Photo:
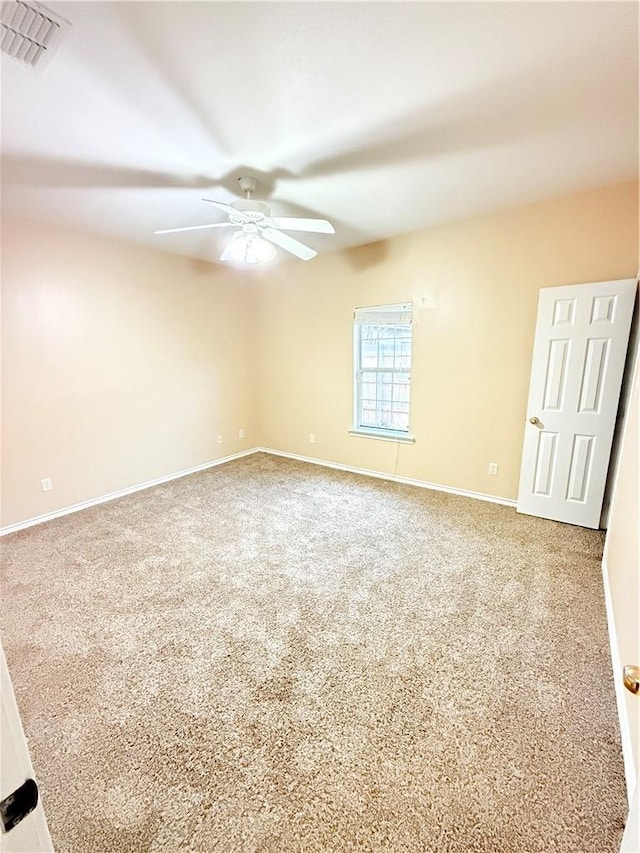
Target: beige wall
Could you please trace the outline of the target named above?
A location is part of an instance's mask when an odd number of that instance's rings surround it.
[[[246,278],[225,268],[78,232],[16,219],[3,222],[2,526],[8,525],[204,463],[258,445],[511,499],[516,495],[537,296],[540,287],[633,276],[637,266],[637,185],[625,184],[410,235],[350,251],[321,256],[308,264],[293,262]],[[411,427],[417,442],[412,446],[348,436],[352,415],[352,315],[354,307],[409,300],[415,305]],[[55,490],[43,494],[39,480],[51,476]],[[501,465],[498,478],[487,474],[489,460]]]
[[[283,264],[260,289],[260,432],[266,447],[506,498],[516,498],[538,293],[541,287],[634,277],[638,262],[637,183],[626,183],[409,235],[355,250],[320,256],[310,263]],[[415,446],[348,436],[352,418],[352,316],[354,307],[405,301],[414,302],[414,336],[411,417]],[[499,462],[499,477],[488,475],[488,462]],[[309,444],[309,433],[315,433],[316,445]]]
[[[253,370],[254,312],[253,285],[222,268],[104,238],[18,220],[4,221],[2,231],[2,509],[2,525],[7,525],[213,460],[255,445]],[[42,477],[52,477],[54,490],[44,494],[39,483]],[[238,440],[238,428],[245,428],[245,440]],[[216,434],[224,435],[223,445],[216,444]]]
[[[614,616],[613,622],[620,659],[613,663],[617,665],[631,664],[640,665],[640,654],[638,624],[638,605],[640,593],[640,571],[638,559],[639,511],[638,493],[640,472],[639,468],[638,449],[640,438],[638,426],[638,386],[640,378],[640,360],[637,354],[628,410],[624,427],[614,487],[605,548],[606,578],[609,588]],[[639,698],[626,691],[622,691],[629,723],[631,747],[635,768],[639,768]],[[620,686],[621,673],[617,671],[614,676]]]

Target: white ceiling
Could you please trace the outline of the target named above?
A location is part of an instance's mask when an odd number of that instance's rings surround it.
[[[328,218],[336,225],[336,236],[303,236],[319,252],[360,244],[492,210],[634,177],[638,170],[638,5],[634,3],[412,3],[198,2],[48,3],[73,23],[45,69],[38,71],[2,56],[3,209],[215,261],[229,233],[218,231],[152,236],[156,229],[224,220],[201,196],[233,201],[239,174],[249,171],[262,179],[256,197],[269,201],[274,215],[306,214]]]

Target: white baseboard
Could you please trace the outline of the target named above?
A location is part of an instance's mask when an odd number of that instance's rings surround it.
[[[294,454],[265,447],[259,447],[255,450],[265,453],[348,472],[418,487],[476,499],[512,507],[517,507],[517,501],[486,494],[456,488],[410,478],[332,462],[321,459]]]
[[[0,528],[0,537],[76,512],[143,490],[226,463],[230,461],[256,453],[260,448],[253,448],[233,454],[187,469],[158,478],[99,497],[82,502],[10,525]]]
[[[320,459],[298,455],[265,447],[255,447],[244,451],[227,456],[187,469],[73,505],[0,528],[0,537],[76,512],[173,480],[217,466],[236,459],[260,452],[357,474],[476,499],[512,507],[516,507],[516,501],[414,479],[346,465]]]
[[[630,807],[636,786],[637,780],[633,754],[630,723],[626,705],[625,690],[622,680],[622,662],[620,656],[615,627],[614,615],[605,550],[602,565],[603,585],[612,664],[614,685],[621,736],[621,740],[627,793]]]

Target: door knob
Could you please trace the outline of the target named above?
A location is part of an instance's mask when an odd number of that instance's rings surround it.
[[[529,419],[529,422],[533,425],[538,425],[540,422],[538,418],[534,416]]]
[[[638,694],[640,691],[640,667],[633,665],[625,665],[623,669],[623,682],[625,687],[634,694]]]

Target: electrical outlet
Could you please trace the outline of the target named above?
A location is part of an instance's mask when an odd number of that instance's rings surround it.
[[[309,442],[313,444],[314,444],[316,440],[315,438],[315,434],[311,433],[309,435]]]
[[[495,476],[499,475],[498,474],[498,463],[492,462],[490,462],[488,468],[489,474]]]
[[[244,429],[239,429],[239,430],[238,434],[240,439],[242,439],[245,437],[245,433]]]
[[[51,478],[45,478],[41,480],[41,485],[43,493],[44,492],[50,491],[53,489],[52,480]]]
[[[218,444],[222,444],[223,440],[223,436],[222,435],[218,435],[217,438],[217,442]]]

